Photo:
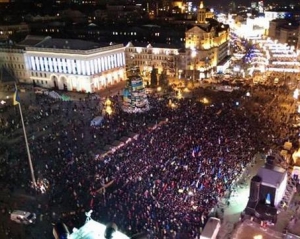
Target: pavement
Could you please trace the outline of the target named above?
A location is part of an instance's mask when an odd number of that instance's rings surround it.
[[[256,154],[253,159],[253,162],[257,162],[254,164],[249,164],[245,169],[243,174],[240,178],[239,182],[243,182],[243,184],[237,182],[236,192],[230,197],[229,202],[229,206],[226,202],[226,199],[222,199],[219,203],[218,215],[221,215],[222,224],[218,235],[220,239],[230,239],[233,231],[237,224],[240,220],[241,213],[243,212],[246,207],[248,201],[250,189],[250,182],[252,177],[256,175],[260,167],[264,165],[264,161],[261,157],[260,154]],[[224,210],[224,214],[221,213],[222,209]]]
[[[230,205],[226,205],[226,200],[222,199],[219,203],[219,211],[224,210],[224,214],[220,212],[222,224],[218,235],[218,239],[230,239],[234,238],[239,239],[253,239],[252,235],[258,234],[263,236],[264,239],[283,238],[286,228],[291,234],[300,235],[300,197],[299,193],[291,194],[290,203],[285,209],[282,208],[278,210],[278,218],[276,224],[267,226],[267,228],[262,228],[258,221],[253,221],[249,218],[242,222],[240,216],[246,207],[248,200],[250,189],[250,183],[251,179],[258,171],[260,167],[264,165],[264,161],[258,153],[255,157],[257,164],[247,166],[241,178],[246,179],[246,183],[238,186],[234,195],[229,198]],[[289,191],[291,191],[291,187],[288,185]],[[249,176],[246,176],[247,172],[249,172]]]

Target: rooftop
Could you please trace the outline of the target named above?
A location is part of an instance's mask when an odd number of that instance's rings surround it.
[[[86,50],[90,50],[99,48],[106,47],[113,45],[112,43],[101,43],[82,40],[76,39],[67,39],[53,38],[49,36],[44,37],[38,36],[30,36],[32,35],[28,36],[22,41],[17,44],[18,46],[29,47],[45,48],[60,49],[81,50],[85,51]]]
[[[73,228],[73,232],[70,236],[69,239],[105,239],[104,234],[105,236],[105,232],[106,226],[102,224],[91,219],[92,220],[87,221],[82,227],[77,230],[76,229],[74,230]],[[114,233],[112,239],[130,239],[126,235],[118,231]]]
[[[280,167],[271,165],[266,165],[262,167],[259,170],[257,175],[262,178],[262,184],[267,184],[276,187],[282,182],[287,172],[286,171],[286,170]]]

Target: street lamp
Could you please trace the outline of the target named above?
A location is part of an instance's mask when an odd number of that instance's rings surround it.
[[[105,102],[105,112],[110,116],[111,115],[113,111],[112,110],[112,106],[111,108],[112,103],[110,99],[108,97],[107,100]]]

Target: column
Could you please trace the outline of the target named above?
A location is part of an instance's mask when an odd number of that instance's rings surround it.
[[[114,54],[114,66],[115,68],[118,67],[117,62],[117,54]]]
[[[35,57],[36,67],[37,67],[37,71],[40,71],[40,64],[39,57]]]
[[[44,58],[42,57],[40,57],[40,67],[41,71],[44,71],[44,63],[45,65]]]
[[[86,70],[85,61],[83,60],[79,61],[81,62],[82,71],[82,75],[86,75]]]
[[[97,61],[97,59],[94,59],[93,61],[95,74],[99,73]]]
[[[67,64],[66,62],[67,68],[67,73],[70,74],[74,73],[73,68],[71,64],[71,60],[69,59],[67,59]]]
[[[54,72],[53,67],[53,58],[49,58],[49,63],[48,61],[49,65],[49,68],[50,72]]]
[[[111,67],[112,69],[115,68],[115,54],[114,54],[110,56]]]
[[[76,71],[76,64],[73,59],[71,60],[72,59],[69,60],[71,67],[72,71],[71,69],[71,74],[77,74]]]
[[[62,69],[63,73],[67,73],[67,65],[66,58],[64,58],[62,59],[62,63],[63,71]]]
[[[102,67],[100,57],[97,59],[97,61],[99,72],[99,73],[102,72]]]
[[[107,65],[107,57],[105,57],[107,56],[103,57],[104,65],[104,69],[106,72],[108,68]]]
[[[107,61],[107,65],[109,70],[111,69],[111,57],[109,56],[106,57]]]
[[[121,65],[120,59],[121,61],[120,57],[120,53],[118,53],[117,56],[117,66],[120,67]]]
[[[36,71],[36,65],[35,60],[33,56],[31,56],[30,59],[31,65],[31,69],[35,71]]]
[[[62,67],[61,58],[56,58],[57,68],[57,72],[61,72],[60,73],[62,72]]]
[[[57,58],[52,58],[53,62],[53,70],[54,68],[53,72],[58,72],[57,67]]]
[[[121,57],[122,61],[121,62],[123,67],[125,64],[125,53],[123,51],[122,55],[122,59]]]
[[[88,60],[85,61],[86,69],[86,74],[89,75],[91,74],[90,65],[90,61]]]
[[[77,69],[77,73],[78,75],[82,74],[81,66],[80,61],[81,60],[74,60],[77,62],[73,64],[76,64]]]
[[[90,69],[90,73],[91,75],[95,74],[94,67],[94,60],[90,59],[92,60],[87,61],[89,62]]]
[[[49,69],[49,59],[47,56],[45,59],[44,57],[45,65],[45,71],[47,71],[48,73]]]

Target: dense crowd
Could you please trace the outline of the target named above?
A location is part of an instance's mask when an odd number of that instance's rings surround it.
[[[246,110],[245,106],[252,105],[251,101],[258,101],[260,106],[272,102],[272,96],[263,101],[264,96],[251,99],[244,96],[244,91],[236,93],[218,93],[210,104],[203,104],[196,98],[173,100],[176,107],[168,107],[169,99],[149,97],[151,109],[145,113],[129,114],[121,110],[118,96],[112,97],[114,112],[112,116],[106,115],[102,125],[98,127],[90,127],[90,120],[99,114],[99,110],[104,107],[103,102],[96,99],[84,99],[72,102],[54,101],[43,96],[32,96],[24,111],[32,157],[35,163],[37,175],[41,182],[46,179],[49,187],[41,199],[38,212],[46,221],[63,220],[71,228],[82,224],[83,212],[91,209],[95,210],[91,217],[105,223],[115,221],[120,230],[130,235],[146,230],[152,238],[193,238],[199,236],[212,209],[225,194],[231,192],[234,183],[245,167],[252,159],[254,152],[269,148],[277,133],[270,118],[260,116],[271,112],[270,108],[259,107]],[[3,153],[1,180],[9,193],[13,193],[14,187],[18,187],[20,181],[28,183],[29,177],[28,168],[24,167],[25,147],[21,142],[20,147],[13,150],[1,149]],[[15,137],[22,134],[20,123],[17,119],[18,111],[11,111],[1,118],[1,133],[13,143]],[[104,146],[128,136],[131,131],[138,135],[115,152],[95,157]],[[265,89],[267,93],[273,90]]]

